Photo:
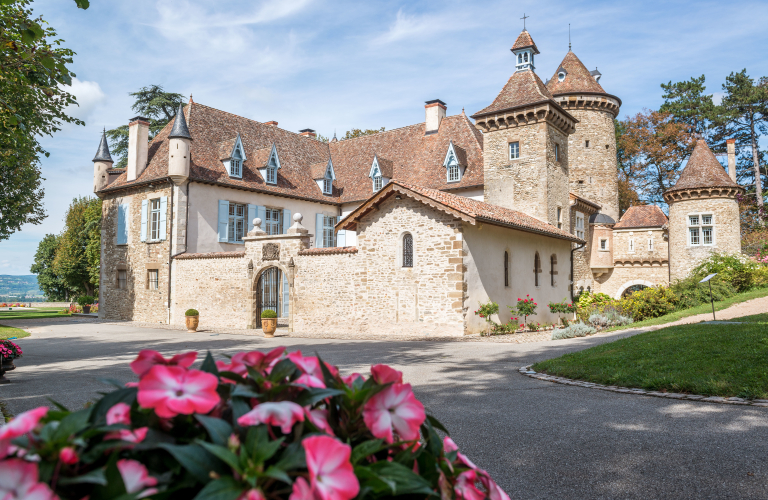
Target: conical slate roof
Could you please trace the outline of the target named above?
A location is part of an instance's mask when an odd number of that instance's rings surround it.
[[[516,40],[510,51],[514,51],[527,48],[532,47],[535,54],[540,54],[531,36],[527,30],[523,30]]]
[[[590,72],[573,52],[569,50],[558,69],[547,84],[549,91],[554,95],[585,92],[592,93],[605,93],[605,91]],[[558,74],[562,68],[565,70],[566,75],[562,83],[558,78]]]
[[[709,148],[705,140],[698,139],[693,151],[684,169],[674,187],[668,191],[673,191],[685,189],[707,188],[714,187],[736,187],[738,186],[729,176]]]
[[[510,78],[507,83],[495,99],[491,105],[476,113],[471,117],[475,118],[486,114],[498,112],[504,110],[536,103],[543,102],[554,98],[545,85],[534,71],[529,69],[527,70],[515,72]]]
[[[93,160],[95,162],[97,161],[110,162],[114,163],[111,156],[109,149],[107,140],[106,135],[104,130],[97,152]]]
[[[179,108],[176,115],[172,129],[169,135],[169,139],[174,138],[181,138],[192,139],[189,132],[186,121],[184,113],[182,104],[180,102]]]

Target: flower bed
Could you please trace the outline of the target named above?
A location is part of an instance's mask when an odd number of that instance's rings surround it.
[[[214,362],[210,352],[199,370],[190,368],[198,354],[190,351],[167,359],[155,351],[142,351],[130,366],[140,379],[117,388],[90,407],[76,412],[42,407],[21,414],[0,430],[0,498],[70,499],[144,498],[182,498],[234,500],[347,500],[398,496],[506,500],[510,499],[487,474],[461,453],[449,436],[441,440],[436,430],[447,432],[435,418],[427,415],[400,372],[385,365],[372,366],[369,378],[357,373],[342,377],[337,368],[298,351],[287,355],[282,347],[265,354],[257,351],[237,353],[227,362]]]

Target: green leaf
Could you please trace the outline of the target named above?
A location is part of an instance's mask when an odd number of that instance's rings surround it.
[[[55,65],[55,62],[52,58],[48,57],[43,57],[40,59],[40,63],[46,68],[50,70],[54,69]]]
[[[296,398],[295,402],[301,406],[309,406],[327,398],[339,395],[344,394],[344,391],[336,389],[310,388],[304,391]]]
[[[277,382],[281,381],[290,376],[294,374],[297,369],[296,365],[289,359],[285,358],[276,364],[267,378],[273,382]]]
[[[182,445],[175,445],[163,443],[159,445],[159,448],[166,450],[187,470],[202,483],[206,483],[211,480],[210,473],[215,472],[220,475],[226,473],[226,468],[223,463],[219,459],[212,455],[203,447],[198,444]]]
[[[206,357],[203,362],[200,369],[205,372],[210,373],[218,377],[219,373],[212,355],[210,351],[208,351]]]
[[[415,473],[410,469],[396,462],[381,461],[370,465],[369,469],[376,474],[379,478],[392,486],[392,495],[417,494],[436,495],[430,484],[424,479]]]
[[[315,352],[317,358],[322,372],[323,373],[325,385],[328,387],[333,387],[336,382],[333,376],[328,368],[325,363],[317,352]]]
[[[87,483],[90,484],[107,485],[107,479],[104,469],[96,469],[80,476],[72,477],[60,477],[57,484],[63,485]]]
[[[240,417],[252,410],[248,402],[241,398],[233,398],[232,402],[233,424],[235,424]]]
[[[225,476],[210,482],[194,497],[194,500],[236,500],[243,493],[246,488],[239,483],[231,476]]]
[[[438,419],[428,414],[427,413],[426,417],[433,427],[443,432],[447,435],[450,436],[449,432]]]
[[[299,442],[294,442],[287,446],[283,452],[279,460],[274,466],[283,470],[290,470],[304,468],[306,467],[305,451]]]
[[[229,465],[239,473],[242,473],[238,457],[226,447],[213,444],[202,441],[197,441],[198,444],[202,446],[211,453]]]
[[[351,454],[350,462],[354,465],[362,459],[371,455],[387,447],[382,445],[384,441],[380,439],[366,441],[354,447]]]
[[[51,438],[55,441],[63,441],[68,440],[70,436],[75,434],[87,427],[92,408],[92,407],[73,413],[71,413],[61,420],[59,425]]]
[[[90,4],[89,5],[89,0],[75,0],[75,2],[78,8],[85,10],[89,8]]]
[[[195,415],[195,417],[208,432],[212,442],[218,445],[226,446],[229,436],[232,434],[233,430],[232,426],[223,419],[201,415]]]
[[[273,478],[281,481],[290,485],[292,482],[289,476],[284,471],[279,468],[275,466],[270,466],[262,475]]]
[[[233,397],[258,398],[264,395],[263,394],[257,393],[247,386],[243,385],[237,385],[231,395]]]

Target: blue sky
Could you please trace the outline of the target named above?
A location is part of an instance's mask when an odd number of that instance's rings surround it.
[[[76,53],[73,66],[77,79],[72,88],[81,106],[71,111],[86,122],[85,127],[68,127],[42,143],[52,156],[42,160],[47,218],[40,226],[29,225],[0,244],[0,274],[28,274],[38,242],[46,234],[62,230],[64,212],[73,197],[92,194],[92,162],[102,128],[125,124],[132,115],[128,93],[148,84],[162,84],[167,90],[194,95],[195,101],[260,121],[276,120],[287,130],[312,128],[327,136],[353,128],[395,128],[424,121],[423,101],[439,98],[448,104],[448,113],[475,112],[491,102],[514,69],[510,47],[521,30],[523,13],[528,14],[527,27],[541,52],[537,59],[537,72],[544,81],[552,75],[568,49],[568,23],[571,27],[573,50],[589,69],[599,68],[604,89],[622,99],[621,117],[661,105],[660,83],[706,74],[709,92],[718,93],[727,74],[745,68],[752,77],[768,76],[767,30],[768,2],[594,1],[443,1],[439,2],[291,0],[234,1],[137,0],[119,1],[92,0],[87,12],[76,8],[73,0],[37,0],[33,5]]]

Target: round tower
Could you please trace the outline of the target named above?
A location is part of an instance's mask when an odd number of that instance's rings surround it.
[[[94,172],[93,187],[94,193],[96,193],[108,185],[108,170],[112,168],[114,162],[112,160],[107,141],[106,135],[104,129],[102,136],[97,152],[93,160],[94,166]]]
[[[186,119],[184,113],[183,107],[180,103],[172,129],[169,135],[169,176],[176,185],[181,185],[189,178],[190,170],[190,146],[192,139],[188,129]]]
[[[740,217],[737,196],[745,190],[732,180],[715,157],[704,140],[699,139],[684,169],[674,187],[664,193],[664,199],[669,205],[669,217],[670,273],[672,281],[684,278],[703,260],[713,252],[729,253],[741,253]]]
[[[601,205],[601,212],[615,220],[619,219],[617,159],[614,120],[619,112],[621,101],[618,97],[606,93],[599,83],[600,73],[596,70],[590,72],[573,52],[569,50],[554,75],[547,83],[547,87],[558,104],[579,121],[568,140],[570,189],[579,196]]]

